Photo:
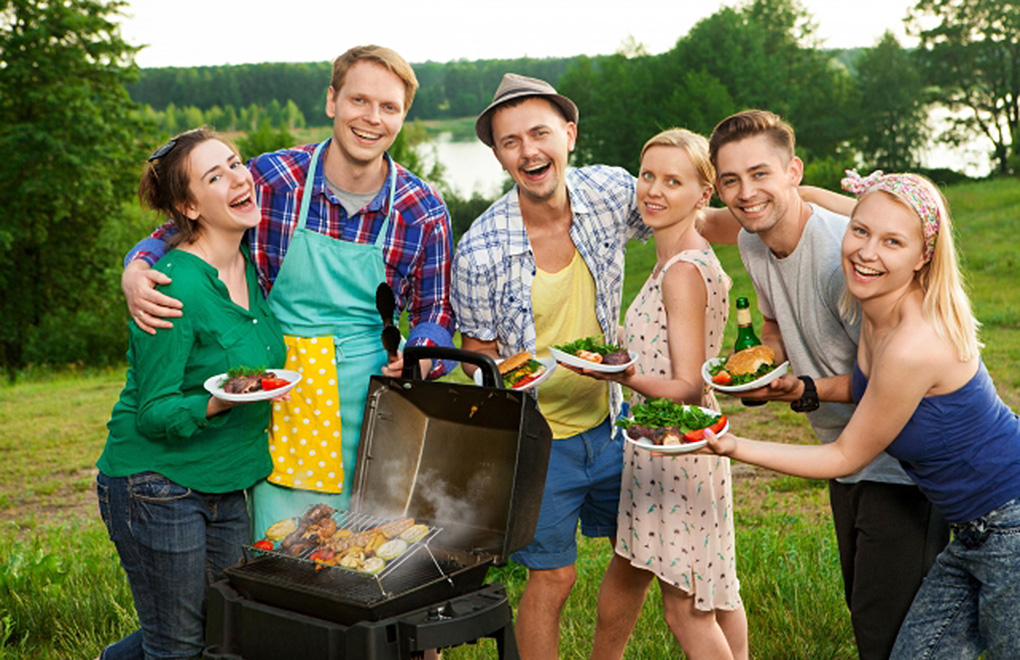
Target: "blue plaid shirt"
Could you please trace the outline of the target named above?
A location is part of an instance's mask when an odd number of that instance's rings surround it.
[[[536,352],[536,337],[531,290],[536,268],[523,220],[515,187],[486,210],[460,239],[454,258],[450,298],[461,333],[483,341],[496,341],[499,354],[504,357],[523,351]],[[636,180],[622,168],[597,165],[567,171],[566,180],[572,215],[570,237],[592,275],[596,286],[596,317],[608,341],[616,342],[622,294],[625,245],[630,238],[646,239],[652,233],[641,221],[636,198]],[[612,384],[610,404],[614,418],[619,412],[622,396],[618,385]],[[562,343],[572,341],[577,337],[562,337]]]

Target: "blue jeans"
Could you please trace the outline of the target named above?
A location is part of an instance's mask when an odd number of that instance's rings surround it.
[[[109,477],[101,473],[97,476],[97,491],[101,516],[116,547],[130,585],[141,629],[105,649],[101,655],[102,660],[171,660],[200,658],[204,644],[204,604],[206,583],[212,575],[237,562],[250,535],[244,491],[217,494],[202,493],[182,486],[157,473],[144,472],[125,477]]]
[[[891,655],[892,660],[958,660],[976,658],[985,650],[988,660],[1015,659],[1020,648],[1020,499],[1015,499],[971,522],[951,525],[955,538],[938,557],[923,583],[901,628]]]

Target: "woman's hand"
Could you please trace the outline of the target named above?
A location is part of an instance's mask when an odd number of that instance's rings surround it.
[[[630,365],[623,371],[610,373],[581,368],[559,362],[559,366],[572,371],[580,375],[589,377],[598,380],[618,382],[624,385],[636,372],[634,365]]]
[[[736,449],[737,441],[736,436],[728,432],[722,436],[718,436],[708,428],[705,431],[706,446],[698,450],[694,453],[703,454],[712,454],[730,457]]]
[[[236,402],[218,398],[211,395],[207,407],[206,417],[209,418],[226,411],[236,406],[251,403],[261,403],[261,401],[241,402]],[[290,390],[281,394],[273,397],[268,401],[275,402],[282,402],[290,400]]]

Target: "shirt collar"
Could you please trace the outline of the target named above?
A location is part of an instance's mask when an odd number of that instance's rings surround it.
[[[505,197],[507,205],[506,214],[508,221],[508,231],[520,234],[520,240],[511,240],[508,247],[509,254],[516,255],[528,253],[530,246],[519,202],[519,188],[516,184]],[[587,215],[590,211],[590,207],[585,199],[577,190],[573,182],[574,169],[569,167],[566,177],[566,185],[571,207],[572,222],[580,215]]]
[[[383,156],[388,166],[382,187],[366,208],[369,212],[376,212],[384,211],[389,197],[389,187],[391,172],[396,165],[387,150]],[[317,163],[316,174],[312,189],[314,194],[321,194],[332,203],[336,199],[327,184],[324,164],[325,156],[332,138],[328,138]],[[399,172],[395,173],[399,178]]]

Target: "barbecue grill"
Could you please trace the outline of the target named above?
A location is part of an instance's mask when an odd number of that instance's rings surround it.
[[[503,388],[495,362],[485,355],[454,349],[418,347],[406,349],[401,378],[373,376],[370,380],[349,515],[370,517],[374,522],[409,516],[432,529],[431,534],[408,550],[397,565],[374,577],[274,553],[251,552],[209,588],[206,658],[224,660],[277,660],[402,659],[426,649],[454,646],[484,637],[496,638],[500,658],[517,658],[511,611],[503,584],[484,584],[488,566],[505,563],[511,553],[530,543],[538,517],[552,437],[532,395]],[[424,358],[465,361],[482,368],[483,386],[423,381],[417,363]]]

